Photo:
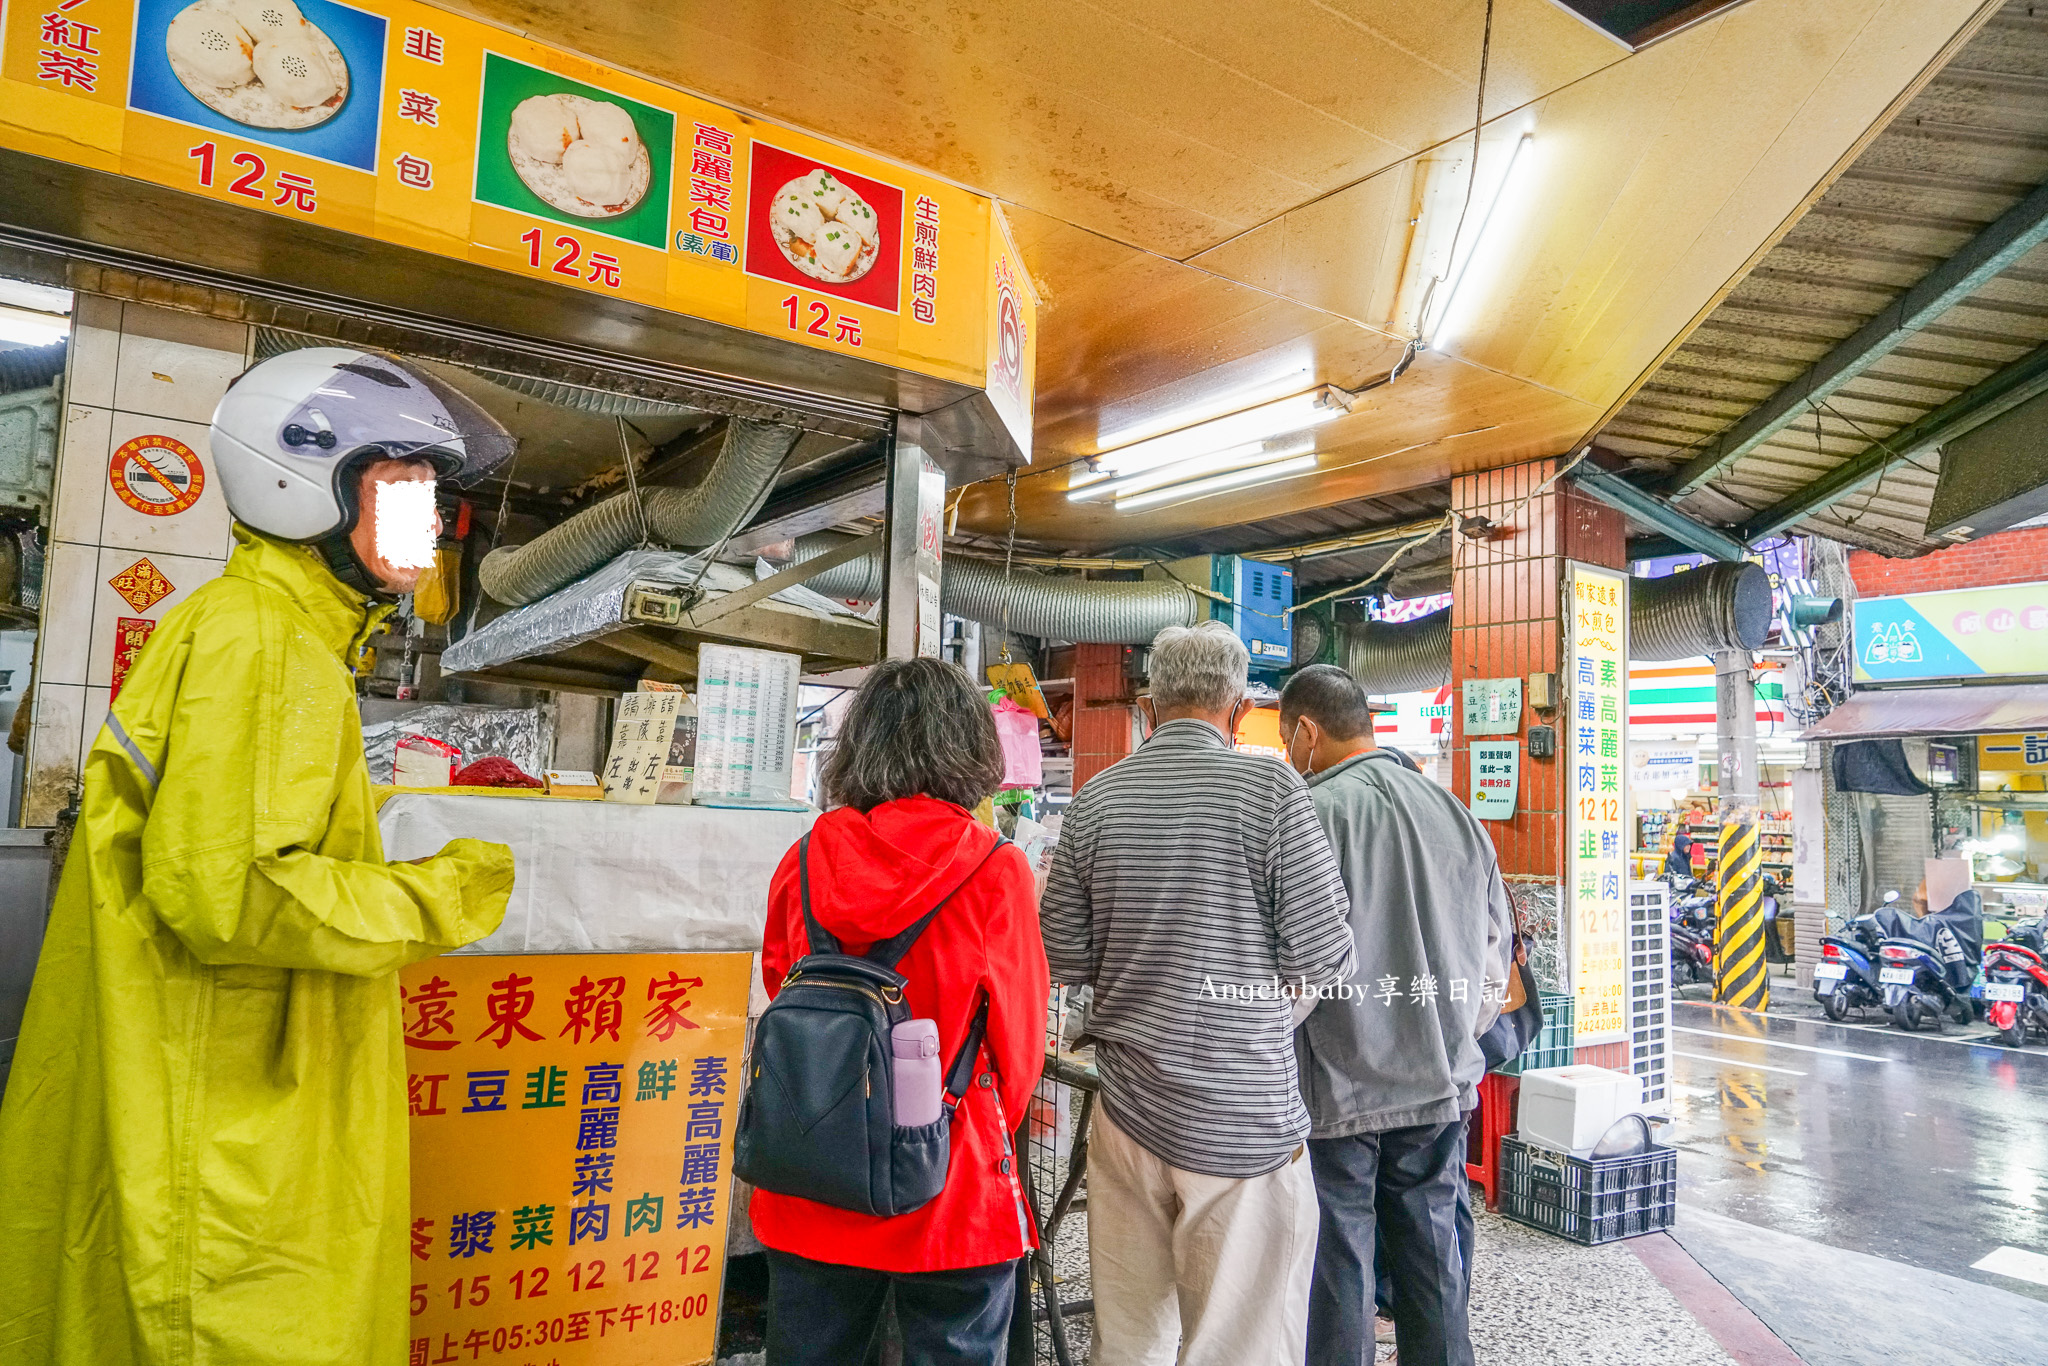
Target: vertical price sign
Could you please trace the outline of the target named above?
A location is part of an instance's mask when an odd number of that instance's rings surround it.
[[[401,977],[412,1157],[410,1366],[493,1361],[513,1366],[672,1366],[713,1360],[727,1234],[733,1132],[741,1089],[750,956],[746,954],[446,956],[409,967]]]
[[[1626,1038],[1628,993],[1626,871],[1627,761],[1626,723],[1628,579],[1625,573],[1572,563],[1565,574],[1568,743],[1566,755],[1569,856],[1563,896],[1567,908],[1575,1014],[1575,1038],[1582,1045]]]

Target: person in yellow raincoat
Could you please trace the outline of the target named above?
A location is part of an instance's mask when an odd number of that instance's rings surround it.
[[[511,438],[475,405],[414,368],[376,354],[320,347],[269,359],[236,381],[216,413],[212,447],[239,541],[222,574],[165,617],[141,653],[85,763],[83,798],[0,1116],[0,1362],[10,1366],[400,1366],[407,1358],[409,1166],[398,969],[485,936],[500,924],[514,879],[509,849],[465,839],[414,865],[384,862],[362,744],[353,671],[367,636],[433,549],[433,478],[475,474],[509,452]]]

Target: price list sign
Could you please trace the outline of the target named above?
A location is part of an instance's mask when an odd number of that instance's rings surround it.
[[[1566,754],[1569,857],[1563,896],[1568,912],[1577,1041],[1583,1044],[1626,1038],[1628,993],[1625,818],[1627,802],[1626,721],[1628,578],[1621,573],[1573,563],[1567,572],[1567,693],[1569,745]]]
[[[699,652],[698,735],[693,799],[702,804],[801,807],[791,796],[794,769],[796,714],[801,658],[795,654],[707,643]]]
[[[508,1366],[669,1366],[712,1361],[727,1233],[733,1129],[741,1090],[750,955],[744,954],[445,956],[410,967],[401,978],[412,1159],[410,1366],[497,1361]]]

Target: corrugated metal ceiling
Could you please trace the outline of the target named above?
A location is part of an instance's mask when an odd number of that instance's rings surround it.
[[[2048,181],[2048,6],[2015,1],[1989,22],[1635,395],[1598,438],[1601,447],[1651,469],[1673,467],[1796,377],[2044,181]],[[1679,505],[1704,521],[1731,523],[1780,501],[2048,341],[2048,246],[2035,250],[1771,440],[1727,467]],[[1924,532],[1940,455],[1931,451],[1890,466],[1881,481],[1857,490],[1797,528],[1891,554],[1918,554],[1940,547]]]

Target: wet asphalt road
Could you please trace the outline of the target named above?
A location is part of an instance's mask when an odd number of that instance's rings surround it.
[[[1969,1040],[1978,1030],[1912,1035],[1871,1022],[1870,1028],[1767,1016],[1685,1001],[1674,1008],[1672,1139],[1680,1148],[1681,1201],[1756,1225],[1976,1281],[2048,1303],[2048,1286],[1973,1269],[1972,1264],[2003,1245],[2048,1254],[2048,1045],[2010,1050]]]

